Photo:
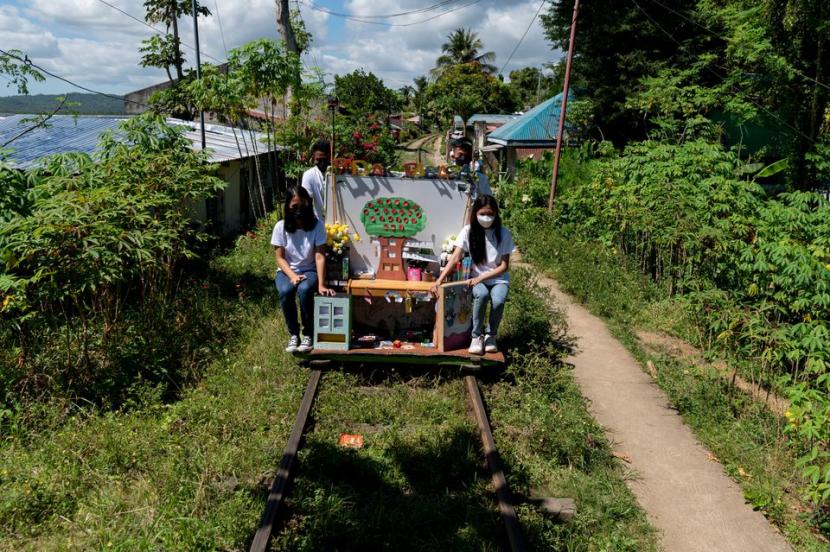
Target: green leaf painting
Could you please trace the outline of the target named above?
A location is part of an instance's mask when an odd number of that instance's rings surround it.
[[[412,237],[425,228],[426,224],[426,216],[420,206],[412,200],[398,197],[388,197],[370,200],[364,205],[361,215],[361,221],[369,236],[386,237]]]

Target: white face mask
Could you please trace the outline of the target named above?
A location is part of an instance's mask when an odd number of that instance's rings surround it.
[[[491,227],[495,221],[495,217],[493,216],[481,215],[477,215],[477,219],[479,223],[482,227],[486,229]]]

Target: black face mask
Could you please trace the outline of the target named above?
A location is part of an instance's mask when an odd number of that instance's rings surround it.
[[[457,155],[454,160],[455,164],[461,166],[465,165],[468,161],[465,154],[461,153],[462,154]]]
[[[316,162],[316,165],[321,172],[325,173],[327,169],[330,165],[330,161],[327,159],[323,159]]]
[[[294,206],[289,209],[290,216],[297,220],[301,220],[305,213],[305,208],[302,206]]]

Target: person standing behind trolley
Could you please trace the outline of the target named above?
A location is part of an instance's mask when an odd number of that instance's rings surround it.
[[[275,277],[275,284],[278,291],[281,306],[290,337],[286,352],[307,352],[312,349],[314,295],[315,290],[321,295],[334,295],[334,291],[325,286],[325,245],[327,241],[327,234],[323,223],[314,216],[310,195],[303,187],[293,186],[287,190],[283,219],[277,222],[273,230],[271,243],[274,247],[278,270]],[[300,301],[300,311],[302,323],[302,338],[300,338],[300,326],[298,322],[296,300],[298,296]]]
[[[311,153],[311,160],[314,166],[305,171],[302,177],[302,187],[306,189],[313,202],[313,208],[314,214],[319,221],[325,223],[325,205],[324,201],[325,193],[325,178],[326,172],[331,163],[329,142],[324,140],[319,140],[312,146]]]
[[[460,167],[469,166],[468,170],[477,176],[476,194],[473,198],[484,195],[492,195],[492,191],[490,186],[488,177],[481,171],[481,164],[473,159],[473,147],[472,142],[467,138],[463,137],[452,140],[451,144],[452,148],[451,155],[455,164]]]

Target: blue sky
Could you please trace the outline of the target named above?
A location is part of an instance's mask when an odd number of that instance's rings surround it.
[[[323,13],[324,9],[361,16],[385,15],[420,9],[434,4],[439,0],[291,0],[298,6],[314,39],[311,50],[305,57],[305,65],[322,67],[330,82],[334,74],[342,74],[358,68],[373,72],[395,89],[410,83],[414,77],[427,73],[440,53],[440,45],[453,29],[466,26],[478,33],[487,49],[497,53],[496,65],[501,68],[540,6],[537,0],[455,0],[435,10],[382,20],[404,26],[394,27],[362,23]],[[50,71],[97,90],[120,94],[166,80],[164,70],[140,68],[137,50],[142,40],[154,34],[151,29],[97,0],[0,0],[0,49],[22,49],[34,61]],[[255,38],[277,37],[273,0],[201,0],[214,14],[200,20],[200,35],[204,62],[225,60],[225,44],[229,50]],[[544,37],[537,19],[505,70],[505,74],[516,68],[556,61],[562,54],[552,51]],[[62,93],[72,90],[69,85],[52,79],[31,86],[30,93]],[[104,0],[143,20],[143,0]],[[192,19],[186,18],[180,21],[184,43],[193,44]],[[0,81],[0,96],[17,93]],[[194,59],[192,50],[184,49],[188,62]],[[440,16],[426,23],[420,22],[436,14]]]

